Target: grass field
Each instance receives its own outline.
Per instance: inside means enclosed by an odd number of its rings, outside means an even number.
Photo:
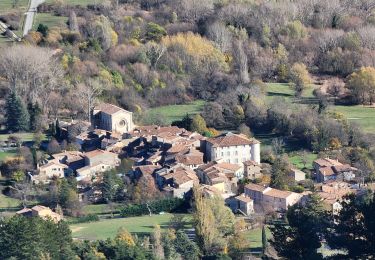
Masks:
[[[95,240],[110,238],[115,237],[119,228],[123,228],[134,234],[141,235],[149,234],[153,229],[155,225],[159,225],[163,229],[167,229],[169,222],[173,215],[171,214],[162,214],[164,215],[142,216],[138,217],[120,218],[103,220],[96,222],[76,224],[70,226],[74,238],[82,239]]]
[[[67,26],[66,23],[68,20],[68,18],[63,16],[56,16],[52,14],[48,13],[38,13],[35,18],[33,26],[34,31],[35,29],[36,31],[39,25],[39,24],[43,24],[49,27],[49,28],[56,27],[65,27]]]
[[[0,162],[5,160],[6,158],[15,156],[16,152],[15,150],[10,150],[12,151],[0,152]]]
[[[262,247],[262,228],[256,228],[256,229],[245,231],[245,236],[249,242],[250,244],[250,248],[255,249],[257,248],[258,249]],[[266,230],[266,235],[268,240],[271,236],[271,233],[269,229],[267,227]]]
[[[22,142],[33,141],[34,135],[34,133],[16,133],[14,134],[0,134],[0,142],[8,141],[7,140],[9,136],[16,136],[20,138]],[[46,139],[46,135],[43,135],[43,139]]]
[[[302,162],[302,157],[300,154],[296,154],[294,155],[290,155],[289,158],[290,163],[291,163],[296,167],[299,169],[303,169],[304,168],[304,164]],[[306,168],[312,168],[312,165],[313,161],[317,159],[317,154],[315,154],[307,152],[306,157]]]
[[[165,118],[168,124],[172,123],[174,121],[182,119],[187,114],[193,114],[200,113],[203,109],[205,102],[206,101],[198,100],[189,104],[179,105],[174,105],[164,106],[153,108],[149,110],[149,114],[155,116],[159,115],[163,115]]]
[[[65,0],[64,3],[70,5],[76,5],[85,6],[89,4],[97,4],[101,3],[101,0]],[[57,1],[55,0],[47,0],[46,3],[49,4],[54,3]]]
[[[367,132],[374,133],[375,131],[375,108],[360,106],[361,105],[357,106],[332,106],[330,110],[335,111],[344,114],[347,119],[351,122],[356,123],[363,128],[363,130]]]
[[[21,0],[17,1],[19,2],[17,6],[13,7],[13,4],[14,0],[0,0],[0,14],[2,14],[11,11],[20,11],[24,12],[27,9],[29,0]]]

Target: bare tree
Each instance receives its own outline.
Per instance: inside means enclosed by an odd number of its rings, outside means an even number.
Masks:
[[[48,100],[49,93],[59,87],[63,73],[62,69],[57,60],[52,50],[45,48],[41,48],[33,46],[21,45],[15,45],[0,54],[0,75],[7,79],[9,88],[17,93],[25,99],[34,103],[39,102],[42,106],[43,110]]]
[[[186,0],[176,1],[172,0],[172,1],[177,3],[177,5],[176,9],[179,13],[179,17],[181,17],[187,21],[198,21],[213,11],[214,7],[214,1],[212,0]]]
[[[73,11],[71,11],[69,17],[69,29],[74,32],[78,32],[79,30],[79,29],[76,13]]]
[[[232,34],[224,24],[219,22],[214,22],[216,23],[211,24],[208,29],[208,38],[215,42],[216,46],[223,52],[226,52],[230,50],[231,46],[232,38]]]
[[[152,68],[156,68],[157,64],[164,54],[166,50],[166,48],[164,45],[155,43],[153,42],[148,42],[145,46],[145,51],[147,56],[150,61],[151,65]]]
[[[85,84],[79,84],[77,87],[76,96],[77,94],[78,102],[79,100],[82,107],[84,111],[85,110],[87,114],[87,118],[91,123],[91,112],[94,106],[97,97],[102,93],[103,89],[102,85],[96,80],[87,80],[89,81]]]
[[[233,53],[235,61],[237,71],[241,82],[245,84],[249,83],[250,81],[249,73],[248,68],[248,59],[247,55],[244,50],[243,45],[243,41],[239,39],[233,42]]]

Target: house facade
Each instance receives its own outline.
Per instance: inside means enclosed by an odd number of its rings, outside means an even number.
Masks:
[[[251,160],[257,163],[260,163],[260,142],[255,139],[250,139],[245,136],[241,134],[234,134],[229,132],[229,133],[224,134],[217,137],[207,139],[205,142],[206,146],[205,148],[206,158],[209,161],[221,160],[228,163],[237,164],[242,167],[243,162]]]
[[[275,189],[268,187],[264,187],[260,185],[253,184],[249,184],[245,186],[244,191],[245,196],[250,197],[254,202],[254,203],[259,205],[266,211],[281,211],[285,212],[289,207],[297,203],[302,199],[303,195],[297,193],[286,191]]]

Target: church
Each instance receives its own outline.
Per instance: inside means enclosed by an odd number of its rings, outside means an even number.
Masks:
[[[101,129],[106,130],[111,132],[115,132],[123,134],[133,130],[134,129],[133,116],[132,112],[130,112],[119,107],[111,104],[106,103],[102,103],[94,108],[92,112],[92,118],[91,122],[94,129]]]

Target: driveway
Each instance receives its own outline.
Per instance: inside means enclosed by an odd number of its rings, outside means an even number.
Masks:
[[[32,29],[33,23],[34,18],[37,11],[37,7],[41,4],[45,2],[45,0],[31,0],[30,3],[29,9],[28,10],[25,14],[26,16],[24,24],[23,32],[23,36],[27,35],[30,30]]]

